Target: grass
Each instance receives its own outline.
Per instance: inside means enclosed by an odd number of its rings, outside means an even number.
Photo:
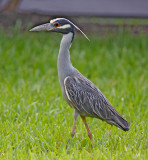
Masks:
[[[97,119],[88,118],[87,120],[93,135],[93,150],[90,146],[90,141],[88,137],[84,126],[79,116],[75,136],[71,141],[67,152],[65,149],[67,141],[69,137],[73,122],[73,109],[69,107],[62,97],[62,95],[58,79],[57,68],[57,59],[59,46],[61,35],[54,33],[20,33],[15,27],[12,32],[7,33],[1,29],[0,32],[0,159],[17,159],[22,160],[31,159],[35,160],[54,159],[68,160],[73,159],[95,159],[102,160],[107,159],[117,160],[121,159],[125,160],[130,159],[148,159],[148,117],[148,35],[136,35],[136,36],[121,32],[115,35],[109,35],[105,37],[101,37],[94,35],[88,37],[92,40],[89,43],[84,37],[76,36],[71,49],[71,61],[77,69],[97,85],[120,114],[121,113],[131,124],[129,132],[125,132],[113,126],[113,127]]]

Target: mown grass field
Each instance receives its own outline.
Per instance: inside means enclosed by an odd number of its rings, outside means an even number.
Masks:
[[[73,122],[73,109],[69,107],[62,97],[61,89],[59,84],[57,70],[57,58],[61,35],[54,33],[32,33],[28,32],[22,33],[15,28],[7,34],[6,31],[0,30],[0,160],[7,159],[16,159],[23,160],[30,159],[35,160],[58,159],[62,160],[79,159],[117,160],[121,159],[126,160],[130,159],[144,160],[148,159],[148,35],[131,35],[125,32],[122,32],[112,35],[101,37],[94,35],[89,36],[91,41],[89,42],[84,38],[80,36],[75,36],[71,49],[71,60],[74,66],[84,75],[96,84],[120,114],[129,121],[131,125],[129,131],[125,132],[113,126],[113,127],[97,119],[88,118],[87,120],[93,135],[93,149],[91,149],[90,142],[82,120],[78,118],[75,137],[70,142],[68,150],[65,149],[67,141],[69,137]]]

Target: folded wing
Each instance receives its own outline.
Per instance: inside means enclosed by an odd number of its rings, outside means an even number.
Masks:
[[[105,121],[110,124],[112,124],[120,128],[125,131],[127,131],[129,128],[129,123],[115,110],[106,98],[98,88],[91,82],[83,76],[80,73],[79,75],[75,75],[69,76],[65,78],[64,83],[66,94],[68,98],[71,102],[74,108],[78,111],[80,115],[94,117],[98,118]]]

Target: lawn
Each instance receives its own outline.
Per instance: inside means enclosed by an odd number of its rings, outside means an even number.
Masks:
[[[0,32],[0,160],[7,159],[13,159],[24,160],[28,159],[37,160],[55,159],[66,160],[80,159],[117,160],[121,159],[125,160],[132,159],[143,160],[148,159],[148,34],[143,34],[133,35],[122,31],[113,35],[109,34],[106,36],[89,35],[90,42],[81,36],[77,35],[71,48],[71,60],[73,64],[81,73],[94,82],[122,116],[130,122],[130,130],[125,132],[113,126],[111,126],[97,119],[87,118],[88,123],[93,134],[93,149],[91,149],[90,141],[83,123],[79,116],[77,123],[75,136],[70,142],[68,150],[65,149],[68,138],[69,138],[73,122],[73,109],[69,107],[62,97],[61,89],[59,84],[57,70],[57,59],[60,41],[62,36],[56,33],[32,33],[27,31],[23,33],[14,28],[8,33],[1,29]]]

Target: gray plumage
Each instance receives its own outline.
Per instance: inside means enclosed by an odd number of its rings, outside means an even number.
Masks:
[[[83,76],[79,73],[77,73],[77,74],[69,76],[65,79],[65,89],[67,93],[69,101],[67,101],[73,108],[77,110],[79,114],[88,117],[93,117],[98,118],[102,120],[108,122],[106,123],[112,124],[120,128],[125,131],[126,131],[130,128],[128,128],[129,124],[128,123],[112,106],[106,98],[102,93],[93,83],[88,80]]]
[[[106,98],[98,88],[90,81],[85,77],[77,70],[73,67],[70,61],[69,49],[71,42],[72,36],[73,36],[71,32],[63,36],[61,43],[60,48],[58,59],[58,71],[59,79],[63,94],[65,99],[68,103],[71,106],[75,109],[76,109],[79,114],[83,116],[93,117],[98,118],[107,122],[108,123],[115,125],[125,131],[129,130],[129,125],[127,121],[121,116],[119,114],[112,106]]]
[[[58,18],[60,19],[56,19],[49,21],[51,22],[34,28],[30,31],[38,31],[45,30],[50,31],[59,32],[63,34],[63,37],[61,42],[60,47],[58,58],[58,72],[59,80],[64,98],[70,106],[74,108],[75,112],[75,117],[72,132],[72,137],[74,136],[75,130],[75,126],[78,115],[80,115],[85,125],[88,132],[88,134],[91,140],[92,140],[92,136],[85,119],[85,117],[93,117],[98,118],[112,125],[114,125],[125,131],[129,131],[129,123],[115,110],[107,99],[97,87],[90,81],[85,77],[76,69],[72,66],[70,59],[69,49],[73,40],[74,36],[74,30],[75,28],[82,32],[87,39],[87,36],[76,26],[71,22],[69,20],[62,18]]]

